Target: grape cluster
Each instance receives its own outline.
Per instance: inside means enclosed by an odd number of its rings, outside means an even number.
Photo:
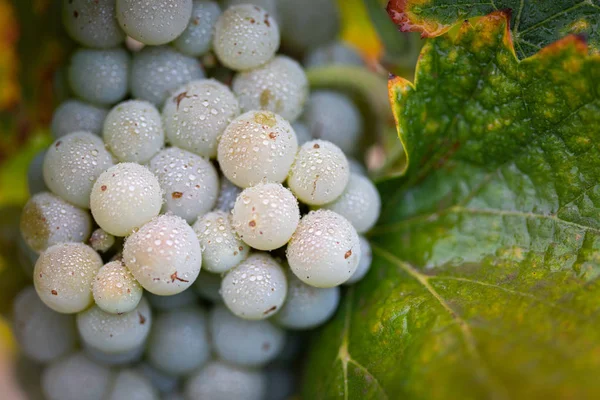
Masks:
[[[32,162],[28,177],[32,197],[23,209],[21,220],[23,261],[32,266],[33,285],[21,291],[14,303],[16,336],[26,356],[44,365],[40,388],[49,400],[114,399],[283,399],[295,391],[292,366],[302,344],[301,332],[323,324],[335,313],[342,294],[340,286],[354,283],[366,275],[371,262],[369,241],[363,236],[379,218],[380,197],[358,160],[362,146],[362,118],[352,100],[342,93],[324,90],[311,92],[303,66],[288,55],[276,55],[281,44],[291,54],[305,54],[305,65],[317,66],[335,63],[362,65],[362,59],[348,46],[333,40],[338,31],[336,10],[331,0],[230,1],[154,0],[64,0],[63,19],[67,33],[82,46],[71,57],[67,75],[74,97],[57,107],[50,128],[56,141]]]

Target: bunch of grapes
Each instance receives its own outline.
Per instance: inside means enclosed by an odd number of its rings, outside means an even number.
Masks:
[[[33,286],[23,290],[14,303],[16,336],[26,356],[45,365],[41,377],[42,392],[49,400],[114,399],[283,399],[295,391],[293,366],[302,345],[302,332],[323,324],[334,314],[340,299],[340,285],[354,284],[366,274],[372,261],[369,243],[363,236],[379,218],[380,196],[356,157],[361,153],[362,116],[349,97],[334,91],[310,91],[302,64],[286,55],[277,55],[281,40],[290,53],[305,54],[305,66],[339,63],[362,65],[359,55],[334,39],[338,31],[336,10],[331,1],[263,0],[249,4],[239,1],[146,0],[64,0],[64,24],[69,35],[82,46],[71,57],[67,75],[74,98],[56,108],[51,127],[55,142],[33,161],[28,177],[32,195],[21,216],[24,261],[32,266]]]

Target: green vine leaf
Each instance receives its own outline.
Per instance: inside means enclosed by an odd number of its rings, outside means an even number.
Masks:
[[[364,280],[348,291],[334,320],[315,335],[305,369],[304,398],[318,399],[467,399],[600,398],[600,385],[600,193],[600,55],[589,56],[587,47],[580,37],[568,36],[519,63],[510,38],[508,14],[499,12],[461,25],[456,35],[446,35],[426,41],[413,84],[399,77],[390,80],[390,94],[400,137],[407,150],[408,163],[405,176],[379,184],[384,210],[379,224],[370,234],[374,255],[373,268]]]
[[[388,4],[388,12],[396,24],[404,31],[421,32],[424,37],[435,37],[447,32],[453,25],[465,19],[485,15],[497,10],[512,10],[511,22],[513,38],[518,56],[522,58],[533,55],[542,48],[569,34],[583,34],[588,37],[590,47],[593,52],[600,52],[600,0],[492,0],[488,1],[440,0],[390,0]]]

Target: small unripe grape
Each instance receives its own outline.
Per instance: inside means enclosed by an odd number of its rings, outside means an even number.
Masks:
[[[349,180],[349,166],[347,158],[339,148],[330,142],[319,140],[313,140],[302,145],[291,168],[288,179],[288,186],[301,202],[311,205],[322,205],[333,201],[342,194]]]
[[[126,50],[118,48],[104,50],[82,49],[77,50],[72,56],[68,72],[68,77],[71,89],[75,95],[93,104],[106,105],[114,104],[124,98],[128,92],[129,80],[130,58]]]
[[[359,110],[347,96],[337,92],[321,90],[311,93],[303,117],[313,137],[331,142],[340,148],[344,153],[349,155],[357,153],[360,148],[361,140],[362,118]]]
[[[223,65],[234,70],[249,70],[264,64],[272,58],[279,47],[280,42],[278,25],[274,18],[265,10],[250,4],[242,4],[228,8],[219,18],[215,27],[215,33],[213,45],[216,54]]]
[[[237,265],[247,257],[249,252],[249,246],[242,242],[232,227],[229,215],[223,211],[213,211],[199,218],[193,226],[199,240],[202,252],[203,267],[208,271],[215,273],[222,273],[227,271]]]
[[[333,202],[322,207],[335,212],[344,217],[352,224],[358,233],[364,233],[373,227],[379,217],[381,206],[381,201],[379,193],[374,185],[367,177],[351,174],[349,181],[342,195]]]
[[[226,400],[238,399],[251,400],[259,400],[263,399],[267,390],[266,381],[263,373],[257,370],[245,368],[228,364],[224,362],[215,360],[208,363],[188,380],[185,390],[186,399],[195,399]]]
[[[15,297],[13,305],[14,333],[21,350],[28,357],[39,362],[48,362],[58,358],[68,353],[75,348],[76,338],[75,322],[73,316],[58,313],[47,307],[41,300],[32,286],[28,286]]]
[[[200,297],[213,303],[220,303],[223,301],[220,293],[221,281],[221,276],[217,274],[210,273],[203,269],[194,284],[194,288]]]
[[[308,285],[292,274],[288,274],[288,294],[285,302],[282,308],[274,317],[274,321],[279,325],[287,329],[310,329],[325,323],[334,313],[338,305],[340,297],[340,291],[339,287],[323,288],[319,288]]]
[[[291,192],[280,184],[272,183],[261,183],[246,189],[238,196],[232,214],[232,224],[235,230],[243,241],[252,247],[261,250],[274,250],[286,244],[296,229],[300,219],[300,212],[297,200]]]
[[[42,150],[37,153],[31,162],[28,168],[27,175],[27,180],[29,195],[32,196],[38,193],[42,192],[49,191],[44,181],[43,172],[43,165],[46,151]]]
[[[361,256],[359,238],[355,230],[348,220],[332,211],[326,210],[317,210],[305,215],[301,220],[287,247],[287,258],[291,269],[297,277],[308,285],[324,288],[332,287],[342,284],[350,278],[357,268]]]
[[[163,296],[155,295],[151,293],[146,293],[146,297],[150,303],[153,308],[160,311],[166,311],[179,309],[187,306],[191,306],[197,303],[198,299],[197,294],[191,289],[193,288],[189,288],[175,295]]]
[[[158,369],[166,373],[176,376],[186,375],[203,365],[210,358],[210,347],[207,332],[207,323],[204,311],[198,307],[189,307],[175,310],[160,314],[157,318],[150,338],[147,352],[149,362]]]
[[[361,254],[358,266],[355,272],[344,284],[349,285],[353,284],[363,279],[363,278],[368,272],[370,268],[372,261],[372,252],[370,244],[368,240],[364,237],[359,235]]]
[[[195,57],[202,56],[210,50],[214,34],[214,28],[218,19],[221,14],[221,10],[218,3],[211,1],[194,0],[191,19],[186,29],[173,43],[176,48],[183,53]]]
[[[104,400],[110,388],[113,375],[109,368],[98,364],[92,361],[82,352],[78,352],[57,360],[47,366],[42,375],[42,389],[47,400]]]
[[[308,128],[304,123],[296,121],[292,124],[292,128],[294,129],[298,141],[298,145],[301,146],[305,143],[309,141],[314,140],[313,139]]]
[[[113,353],[115,352],[105,352],[92,347],[83,342],[83,349],[85,353],[92,361],[105,366],[115,366],[130,365],[139,362],[142,358],[144,354],[145,348],[144,344],[130,350],[123,352]]]
[[[176,89],[189,82],[204,78],[204,72],[201,65],[197,59],[182,54],[169,46],[149,46],[134,55],[132,63],[131,88],[133,96],[150,102],[159,107],[163,105],[165,101]]]
[[[76,313],[85,309],[93,303],[92,288],[93,280],[103,264],[99,255],[89,246],[79,243],[62,243],[50,247],[40,255],[34,270],[34,282],[36,290],[42,301],[49,307],[58,312],[65,313]]]
[[[105,231],[101,228],[97,228],[92,234],[89,241],[92,248],[98,252],[105,253],[112,248],[115,243],[115,237]]]
[[[218,195],[219,187],[218,174],[214,166],[207,160],[197,155],[175,147],[172,147],[161,151],[150,161],[149,168],[157,177],[164,194],[163,212],[170,212],[184,219],[191,224],[214,207]]]
[[[162,192],[158,180],[146,167],[133,163],[122,163],[110,168],[100,175],[93,187],[91,194],[91,210],[95,220],[102,229],[115,236],[127,236],[135,229],[146,223],[159,214],[162,204]]]
[[[287,289],[287,279],[281,266],[269,255],[265,253],[258,253],[250,256],[239,265],[228,272],[223,279],[221,285],[221,292],[225,305],[238,317],[251,320],[257,320],[269,318],[280,309],[286,297]]]
[[[98,48],[106,48],[118,45],[125,39],[125,35],[119,26],[116,18],[115,9],[115,0],[63,0],[63,22],[68,33],[75,41],[87,47]]]
[[[98,272],[93,284],[93,294],[96,305],[105,312],[115,314],[121,314],[131,311],[136,308],[142,298],[143,290],[130,272],[121,261],[112,261],[102,267]]]
[[[57,139],[71,133],[79,131],[90,132],[99,136],[102,131],[104,120],[109,110],[98,107],[76,100],[67,100],[59,105],[56,109],[53,114],[51,125],[51,131],[54,138]]]
[[[190,19],[192,11],[192,0],[116,0],[116,13],[119,24],[126,33],[133,38],[147,45],[158,45],[165,44],[174,40],[185,30]]]
[[[59,243],[76,242],[85,242],[90,235],[92,223],[91,217],[88,211],[74,206],[49,192],[43,192],[35,195],[27,202],[21,214],[20,227],[23,236],[30,248],[39,253],[51,246]]]
[[[170,393],[178,389],[179,383],[179,378],[165,373],[155,368],[149,364],[145,361],[137,364],[136,370],[142,374],[150,380],[158,391],[162,393]]]
[[[285,47],[297,53],[302,53],[320,45],[333,41],[339,33],[340,27],[340,16],[337,7],[336,1],[330,0],[277,0],[277,4],[282,40]]]
[[[153,105],[147,102],[138,100],[130,100],[116,105],[109,113],[104,121],[103,136],[107,149],[121,162],[133,162],[142,164],[148,162],[164,145],[165,137],[160,113]]]
[[[46,152],[43,168],[43,172],[45,183],[52,192],[63,199],[81,208],[90,208],[90,196],[93,185],[102,172],[113,165],[112,157],[105,147],[100,137],[88,132],[74,132],[55,141]]]
[[[199,242],[193,230],[182,218],[168,214],[159,216],[143,226],[126,240],[123,252],[123,259],[126,265],[143,288],[154,294],[161,295],[173,295],[181,292],[191,286],[198,276],[201,266],[201,251]]]
[[[168,141],[173,145],[207,158],[214,158],[217,153],[217,143],[220,136],[233,119],[239,115],[239,105],[237,99],[228,87],[213,79],[206,79],[191,82],[179,88],[165,103],[163,110],[163,118]]]
[[[304,104],[308,96],[308,80],[300,64],[287,56],[277,56],[263,66],[249,71],[239,73],[234,79],[232,87],[234,92],[238,98],[243,112],[254,110],[265,110],[273,112],[281,116],[290,122],[296,120],[303,111]]]
[[[242,319],[232,314],[225,306],[217,305],[212,309],[209,320],[210,332],[213,343],[213,348],[215,352],[222,360],[243,366],[261,366],[271,361],[282,351],[285,341],[285,332],[266,320],[254,321]]]
[[[232,183],[226,178],[221,175],[220,182],[221,182],[219,194],[215,205],[215,209],[227,212],[230,212],[233,208],[238,195],[241,193],[242,189]]]
[[[137,348],[144,344],[149,334],[152,323],[152,314],[148,302],[142,298],[137,307],[133,310],[129,312],[121,314],[116,314],[106,313],[96,306],[78,314],[76,319],[79,333],[84,343],[91,347],[107,353],[123,353]]]
[[[345,43],[340,41],[334,41],[313,49],[304,59],[304,64],[307,68],[312,67],[318,67],[339,64],[346,65],[365,66],[362,58],[356,49]]]
[[[290,124],[281,117],[269,111],[250,111],[236,118],[224,131],[218,145],[218,160],[223,174],[234,184],[241,187],[248,187],[264,181],[277,182],[281,183],[285,180],[292,164],[298,148],[296,136]]]
[[[119,372],[116,377],[109,395],[108,395],[107,400],[159,400],[158,394],[152,385],[152,383],[148,378],[134,370],[126,369]]]

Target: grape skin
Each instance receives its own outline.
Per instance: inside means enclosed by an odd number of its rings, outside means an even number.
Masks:
[[[275,55],[280,43],[278,24],[272,16],[262,8],[247,3],[230,7],[219,17],[216,24],[213,45],[214,51],[223,65],[234,70],[247,70],[255,68],[266,63]]]
[[[340,17],[335,0],[277,0],[277,6],[281,31],[282,41],[285,47],[296,53],[303,53],[324,43],[328,43],[334,41],[340,30]]]
[[[107,48],[116,46],[124,41],[125,35],[119,26],[116,18],[115,9],[115,0],[63,0],[63,22],[67,32],[71,38],[85,46],[95,48]]]
[[[182,54],[169,46],[150,46],[143,49],[133,57],[131,79],[131,90],[134,97],[153,103],[156,107],[161,107],[172,92],[187,83],[204,78],[204,72],[197,59]]]
[[[48,149],[44,160],[43,171],[44,180],[48,188],[55,194],[65,200],[81,208],[90,208],[90,195],[94,183],[101,173],[113,165],[112,155],[105,149],[104,144],[98,136],[88,132],[74,132],[55,141]]]
[[[199,156],[184,150],[174,147],[160,151],[150,162],[148,167],[157,177],[164,194],[164,200],[163,211],[172,213],[183,218],[190,224],[213,208],[218,195],[219,187],[218,173],[210,162]]]
[[[241,193],[242,189],[232,183],[225,177],[221,175],[220,180],[221,184],[218,198],[215,207],[216,210],[222,210],[220,211],[230,212],[233,208],[238,195]]]
[[[282,351],[285,341],[285,332],[266,320],[252,321],[239,318],[232,314],[225,306],[217,305],[211,311],[209,319],[209,325],[214,351],[222,360],[241,366],[256,367],[264,365],[275,358]]]
[[[265,181],[281,183],[285,180],[292,164],[298,148],[296,136],[290,124],[278,115],[268,111],[250,111],[238,117],[226,128],[221,137],[218,146],[218,161],[223,174],[234,184],[241,187],[249,187]]]
[[[115,243],[115,237],[102,229],[98,227],[92,234],[89,241],[92,248],[98,252],[105,253],[112,248]]]
[[[60,314],[47,307],[40,299],[32,286],[28,286],[15,297],[13,305],[14,332],[21,351],[28,357],[39,362],[50,362],[68,353],[76,347],[76,334],[74,318],[70,315]]]
[[[183,53],[195,57],[202,56],[211,49],[215,26],[218,18],[221,14],[221,10],[218,3],[211,1],[204,1],[194,0],[191,19],[186,29],[173,43],[176,48]]]
[[[264,375],[259,371],[240,367],[228,364],[222,361],[211,361],[189,379],[186,384],[185,391],[186,398],[193,399],[228,400],[236,399],[253,400],[259,400],[264,398],[267,389]]]
[[[40,255],[36,263],[34,271],[34,285],[41,300],[50,308],[60,313],[77,313],[87,308],[93,303],[92,288],[93,279],[103,264],[99,255],[89,246],[79,243],[62,243],[50,247]]]
[[[94,299],[97,306],[107,313],[118,314],[129,312],[136,308],[142,298],[143,290],[130,272],[121,261],[112,261],[102,267],[99,271],[94,281],[92,290]]]
[[[136,366],[136,370],[142,374],[150,380],[158,391],[162,393],[169,393],[175,391],[179,385],[179,378],[162,372],[147,363],[147,361],[143,361]]]
[[[30,248],[39,253],[51,246],[59,243],[76,242],[84,242],[90,237],[92,222],[89,212],[74,206],[47,191],[35,195],[27,202],[21,214],[20,225],[21,234]]]
[[[175,146],[207,158],[215,158],[217,153],[217,141],[225,129],[240,112],[238,101],[228,87],[213,79],[206,79],[191,82],[179,88],[165,103],[163,110],[163,120],[168,141]]]
[[[198,299],[194,291],[190,288],[179,293],[174,295],[164,296],[155,295],[151,293],[146,293],[146,297],[150,303],[153,308],[160,311],[166,311],[179,309],[187,306],[191,306],[197,303]]]
[[[296,229],[300,219],[300,212],[297,200],[291,192],[280,184],[272,183],[260,183],[244,190],[238,197],[232,212],[232,224],[235,230],[243,241],[253,248],[261,250],[274,250],[286,244]]]
[[[255,69],[237,74],[233,81],[232,88],[238,99],[243,112],[254,110],[267,110],[280,115],[290,122],[295,121],[303,111],[304,104],[308,96],[308,80],[300,64],[287,56],[277,56],[266,64]]]
[[[153,323],[151,310],[146,299],[142,298],[137,307],[133,310],[129,312],[121,314],[115,314],[107,313],[96,306],[77,314],[76,320],[79,333],[83,342],[87,345],[102,352],[111,353],[121,353],[131,351],[143,345],[147,338]]]
[[[305,143],[309,141],[314,140],[313,139],[307,126],[302,122],[297,121],[292,124],[292,125],[298,141],[298,145],[301,146]]]
[[[159,214],[162,204],[162,192],[158,180],[146,167],[133,163],[120,163],[102,173],[93,186],[90,199],[92,215],[99,226],[107,232],[115,236],[127,236],[135,229],[146,223]]]
[[[194,287],[195,290],[201,298],[213,303],[222,303],[223,300],[220,293],[221,281],[221,277],[217,274],[209,273],[203,269],[195,282]]]
[[[128,351],[116,353],[105,352],[94,348],[84,343],[83,344],[83,350],[89,359],[101,365],[108,366],[115,366],[130,365],[139,362],[143,356],[145,349],[144,344],[141,345]]]
[[[151,381],[148,378],[134,370],[128,369],[119,371],[114,381],[113,386],[107,400],[158,400],[158,394],[152,385]]]
[[[344,65],[364,66],[364,61],[356,49],[341,41],[336,41],[317,47],[305,56],[303,64],[308,68],[320,67],[339,64]]]
[[[370,268],[372,261],[372,252],[370,244],[368,240],[363,236],[359,236],[361,252],[361,256],[357,268],[355,272],[343,285],[351,285],[363,279],[368,272]]]
[[[160,113],[153,105],[145,101],[135,100],[130,100],[116,105],[109,113],[104,121],[103,138],[107,149],[121,162],[133,162],[142,164],[148,162],[164,145],[165,137]]]
[[[201,250],[195,232],[182,218],[168,214],[158,217],[143,226],[126,240],[123,252],[123,260],[139,283],[149,292],[159,295],[172,295],[182,292],[192,285],[199,273],[201,266]]]
[[[53,114],[51,125],[51,131],[54,138],[57,139],[73,132],[81,131],[90,132],[100,136],[104,121],[108,113],[107,109],[99,107],[76,100],[67,100],[59,105],[56,109]]]
[[[268,318],[279,311],[286,297],[287,291],[287,279],[282,268],[272,257],[265,253],[258,253],[250,256],[239,265],[228,272],[223,279],[221,285],[221,292],[225,305],[238,317],[251,320],[259,320]]]
[[[297,277],[308,285],[323,288],[333,287],[341,284],[350,278],[357,268],[361,253],[358,235],[348,220],[332,211],[322,210],[312,211],[303,217],[288,245],[286,253],[290,268]]]
[[[147,0],[143,1],[135,0],[116,0],[116,10],[118,22],[123,30],[131,37],[147,45],[158,45],[165,44],[174,40],[184,31],[187,26],[191,16],[192,10],[192,0]]]

